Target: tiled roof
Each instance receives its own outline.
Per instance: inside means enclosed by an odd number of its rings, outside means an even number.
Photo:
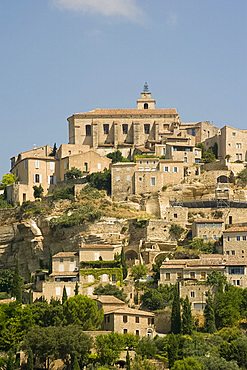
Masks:
[[[154,313],[146,311],[139,310],[130,308],[128,307],[124,307],[126,308],[121,308],[115,309],[108,311],[107,310],[107,314],[115,313],[118,314],[130,314],[138,316],[155,316]]]
[[[53,277],[54,276],[61,276],[59,277],[63,276],[65,277],[76,276],[80,273],[78,272],[74,272],[66,271],[64,272],[52,272],[49,276]]]
[[[58,258],[73,257],[79,254],[77,253],[79,252],[60,252],[56,254],[52,257],[54,258],[54,257]]]
[[[105,244],[85,244],[81,246],[80,249],[114,249],[116,246],[115,245]],[[119,246],[118,244],[117,246]]]
[[[247,227],[233,227],[229,228],[224,231],[225,233],[228,232],[239,232],[244,231],[242,232],[247,232]]]
[[[139,116],[146,115],[144,116],[153,115],[176,115],[178,114],[176,109],[174,108],[172,109],[95,109],[91,111],[82,113],[76,113],[73,115],[90,116],[114,116],[121,115],[119,116],[126,115],[134,115]]]
[[[103,304],[120,304],[125,305],[125,303],[121,300],[115,297],[116,296],[108,295],[102,295],[98,296],[92,296],[92,298],[102,303]]]

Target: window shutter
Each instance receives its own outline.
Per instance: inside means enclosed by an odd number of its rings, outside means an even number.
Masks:
[[[33,176],[33,181],[35,184],[35,173]]]
[[[48,185],[50,185],[50,176],[48,174]]]
[[[54,176],[54,184],[56,184],[56,176]]]
[[[39,177],[40,181],[38,182],[42,183],[42,175],[40,173]]]

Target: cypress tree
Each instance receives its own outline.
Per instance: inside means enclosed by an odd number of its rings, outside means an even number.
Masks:
[[[122,246],[121,253],[121,262],[123,274],[123,279],[125,279],[127,277],[128,273],[128,269],[126,263],[124,251],[123,247]]]
[[[168,349],[167,347],[168,358],[169,368],[171,369],[178,357],[179,341],[177,337],[177,336],[172,333],[172,334],[169,335],[168,342]]]
[[[26,369],[29,370],[33,370],[33,353],[31,349],[31,347],[28,351],[27,365]]]
[[[8,357],[6,365],[6,370],[15,370],[15,364],[14,353],[12,349],[11,348],[8,352]]]
[[[67,300],[68,299],[67,294],[66,288],[64,285],[63,291],[62,300],[62,304],[64,304]]]
[[[77,356],[75,355],[73,363],[73,370],[80,370],[80,367],[78,361]]]
[[[75,295],[78,295],[79,291],[78,281],[77,283],[76,281],[75,290]]]
[[[22,280],[19,274],[19,265],[18,258],[17,260],[14,273],[13,280],[13,295],[16,299],[17,302],[22,303]]]
[[[178,334],[181,332],[181,320],[180,303],[179,284],[178,282],[174,287],[173,298],[172,306],[171,321],[171,333]]]
[[[192,331],[194,326],[193,319],[191,311],[191,304],[190,304],[188,296],[187,295],[183,303],[183,307],[182,322],[182,332],[185,336],[185,334],[191,335]]]
[[[130,359],[129,352],[127,349],[126,360],[126,370],[131,370],[130,363]]]
[[[207,298],[205,307],[204,312],[204,319],[205,317],[204,327],[205,331],[209,333],[213,333],[216,331],[215,316],[213,305],[213,301],[212,296],[210,292],[208,292],[208,296]]]

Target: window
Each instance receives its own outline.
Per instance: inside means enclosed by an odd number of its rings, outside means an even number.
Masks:
[[[170,273],[166,273],[165,276],[165,280],[168,280],[169,282],[170,278]]]
[[[243,275],[245,270],[244,266],[229,266],[229,274],[241,274]]]
[[[139,181],[142,181],[142,177],[139,177]]]
[[[41,183],[42,176],[38,174],[34,174],[34,183]]]
[[[149,164],[149,161],[146,161],[146,164]]]
[[[213,239],[216,240],[218,240],[218,236],[217,235],[213,235]]]
[[[98,163],[98,170],[101,170],[101,163]]]
[[[156,171],[156,167],[152,167],[152,171]]]
[[[127,334],[127,329],[123,329],[123,334]]]
[[[59,264],[59,272],[64,272],[64,265],[63,264]]]
[[[162,148],[162,155],[165,155],[165,148]]]
[[[188,161],[187,157],[184,157],[184,163],[187,163]]]
[[[75,268],[74,263],[70,263],[69,270],[69,271],[73,272]]]
[[[139,316],[136,316],[135,318],[135,322],[138,323],[139,323]]]
[[[38,169],[39,169],[39,160],[35,160],[35,168]]]
[[[84,172],[87,172],[88,170],[88,163],[86,161],[84,164]]]
[[[176,173],[178,172],[178,167],[173,167],[173,172]]]
[[[238,241],[240,241],[240,236],[237,236],[236,239]]]
[[[70,258],[70,262],[74,262],[74,258]]]
[[[116,275],[114,274],[112,274],[112,282],[116,282]]]
[[[116,171],[119,172],[119,168],[116,168]]]
[[[26,200],[26,193],[23,193],[23,202],[27,201]]]
[[[109,124],[104,124],[103,127],[104,134],[107,135],[109,134]]]
[[[60,296],[61,292],[61,288],[60,287],[56,287],[56,295],[59,296]]]
[[[203,238],[207,240],[208,239],[208,235],[202,235],[202,239]]]
[[[48,176],[48,184],[50,184],[51,185],[56,184],[56,176]]]
[[[91,136],[91,125],[86,125],[86,136]]]
[[[67,296],[70,296],[71,292],[71,287],[66,287],[66,290]]]
[[[92,275],[88,275],[88,282],[90,283],[94,282],[94,276]]]
[[[143,171],[143,167],[139,167],[138,169],[139,171]]]
[[[195,163],[200,163],[200,158],[195,158]]]
[[[244,253],[244,250],[242,250],[242,253]]]
[[[60,258],[60,263],[63,263],[63,258]]]
[[[241,143],[236,143],[236,147],[237,149],[241,149]]]
[[[130,169],[131,168],[127,167],[127,171],[130,171]]]
[[[128,318],[127,315],[123,315],[123,322],[126,323],[128,322]]]
[[[49,166],[50,170],[54,170],[55,168],[55,162],[49,162]]]
[[[152,177],[151,180],[151,186],[155,186],[155,177]]]
[[[227,240],[228,241],[230,241],[230,237],[228,235]]]
[[[148,320],[148,325],[153,325],[154,323],[154,318],[153,317],[149,317]]]
[[[116,179],[116,181],[120,181],[120,176],[117,176]]]
[[[138,330],[136,330],[136,336],[139,336],[140,335],[140,331]]]
[[[151,162],[154,164],[156,164],[156,161]]]
[[[226,251],[226,254],[229,255],[231,253],[228,251]]]
[[[206,272],[201,272],[201,279],[206,279]]]
[[[177,218],[178,217],[177,214],[174,214],[174,218]]]
[[[102,274],[102,282],[107,282],[108,280],[108,275],[106,274]]]
[[[128,124],[123,124],[122,126],[122,130],[123,134],[127,134],[128,132]]]
[[[180,272],[181,273],[177,273],[177,278],[181,278],[182,277],[182,273]]]
[[[130,181],[130,177],[131,176],[127,175],[127,181]]]
[[[232,136],[235,136],[237,134],[234,132],[233,131]]]
[[[24,163],[24,168],[27,169],[28,165],[28,161],[26,159]]]
[[[150,167],[145,167],[145,171],[150,171]]]
[[[144,124],[144,132],[145,134],[149,134],[150,132],[150,125],[148,124]]]
[[[163,169],[164,172],[169,172],[170,170],[171,169],[167,166],[164,166]]]
[[[148,109],[148,103],[144,103],[144,109]]]
[[[198,155],[198,150],[195,150],[195,155]]]
[[[190,296],[192,298],[196,297],[195,296],[195,292],[193,291],[191,291]]]
[[[190,272],[190,278],[194,279],[195,277],[195,272]]]
[[[138,163],[142,164],[144,162],[141,161]]]
[[[231,253],[233,255],[235,255],[235,250],[232,250]]]
[[[242,240],[245,241],[246,241],[246,236],[242,236]]]
[[[64,161],[64,169],[68,168],[67,167],[67,163],[68,162]]]

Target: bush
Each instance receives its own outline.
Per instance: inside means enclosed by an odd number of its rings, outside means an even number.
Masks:
[[[65,199],[74,200],[74,188],[69,186],[68,186],[64,188],[59,188],[55,189],[52,196],[53,200]]]

